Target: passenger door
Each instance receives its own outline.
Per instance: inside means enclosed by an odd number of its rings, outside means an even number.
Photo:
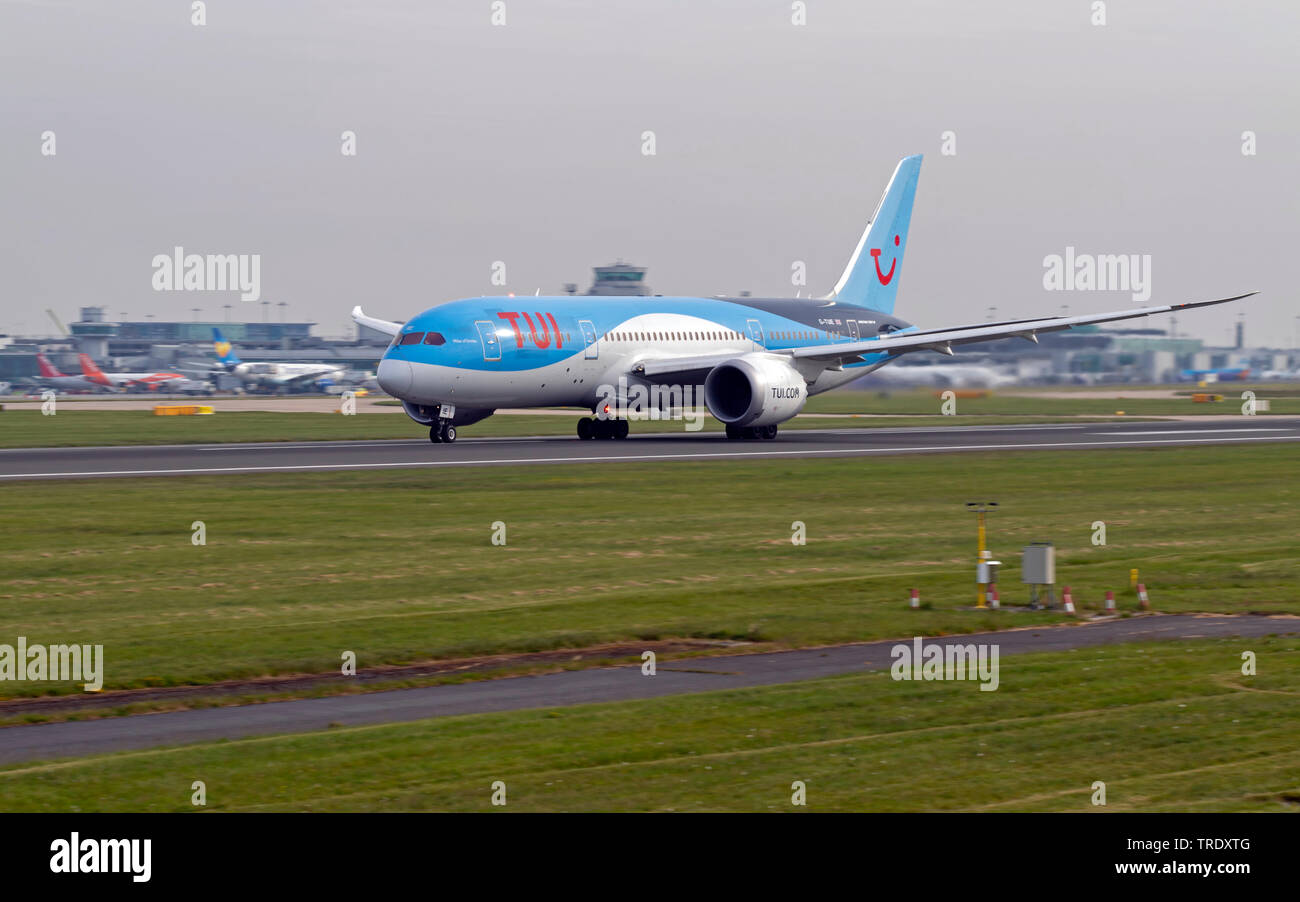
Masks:
[[[501,357],[501,347],[494,323],[486,321],[476,321],[476,325],[482,344],[484,361],[499,361]]]
[[[598,346],[596,332],[593,324],[587,320],[580,320],[579,324],[585,346],[584,355],[584,359],[598,359]]]

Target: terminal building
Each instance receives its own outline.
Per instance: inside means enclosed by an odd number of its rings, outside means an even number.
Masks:
[[[1065,332],[1039,334],[1039,343],[1001,341],[964,345],[953,358],[922,352],[907,354],[866,381],[888,381],[904,377],[943,385],[945,368],[956,367],[997,376],[996,382],[1025,384],[1166,383],[1185,381],[1188,370],[1249,369],[1245,379],[1300,378],[1300,350],[1246,347],[1244,320],[1237,321],[1233,347],[1211,347],[1199,339],[1176,336],[1172,319],[1169,329],[1084,326]],[[0,335],[0,383],[38,375],[36,352],[43,351],[64,373],[79,374],[78,353],[85,353],[105,368],[190,370],[215,367],[212,330],[218,327],[243,358],[276,362],[332,363],[354,371],[372,371],[392,338],[386,333],[360,326],[353,340],[331,340],[312,336],[313,322],[268,322],[269,302],[263,302],[263,322],[185,322],[153,319],[112,321],[102,306],[82,306],[79,319],[66,328],[51,314],[63,335],[26,338]],[[620,261],[595,268],[587,296],[649,296],[653,293],[645,280],[646,268]],[[564,292],[577,296],[578,286],[569,282]],[[933,379],[927,376],[922,367],[933,367]],[[954,385],[969,376],[957,374]]]
[[[43,351],[55,366],[69,375],[81,372],[77,354],[86,353],[100,365],[117,369],[199,369],[217,366],[213,352],[213,329],[218,327],[242,358],[263,361],[332,363],[358,370],[373,370],[391,337],[377,332],[373,338],[361,335],[354,341],[332,341],[312,336],[312,322],[238,322],[143,320],[109,320],[103,306],[80,307],[80,318],[65,328],[55,319],[64,334],[30,338],[0,337],[0,382],[38,376],[37,352]]]
[[[627,264],[620,260],[613,265],[593,267],[594,278],[593,283],[585,294],[589,296],[648,296],[653,293],[643,279],[647,269]],[[571,295],[576,292],[577,284],[570,283],[565,286],[566,292]]]

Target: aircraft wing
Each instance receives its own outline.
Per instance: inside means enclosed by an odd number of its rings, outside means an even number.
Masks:
[[[359,324],[390,335],[397,335],[402,328],[402,324],[376,318],[365,315],[359,304],[352,309],[352,318]]]
[[[828,344],[772,351],[798,359],[824,362],[828,365],[859,360],[863,354],[899,354],[920,350],[932,350],[952,356],[954,345],[1017,337],[1036,342],[1038,333],[1068,330],[1076,326],[1122,320],[1232,302],[1259,293],[1253,291],[1240,295],[1219,299],[1074,316],[1060,316],[900,332],[862,341],[844,341]],[[649,377],[705,373],[713,367],[737,356],[739,352],[688,357],[647,358],[632,366],[633,372]]]
[[[649,377],[672,375],[684,377],[695,375],[702,376],[716,366],[747,352],[738,351],[728,353],[692,356],[688,357],[647,358],[632,365],[632,372]]]
[[[1036,342],[1038,333],[1068,330],[1075,326],[1131,319],[1159,313],[1167,313],[1236,301],[1259,293],[1253,292],[1226,298],[1169,305],[1145,307],[1103,313],[978,324],[956,327],[901,332],[869,340],[798,348],[789,352],[796,358],[830,359],[851,357],[867,353],[899,353],[916,350],[932,350],[951,355],[953,345],[1017,337]]]
[[[334,379],[342,370],[336,367],[330,370],[302,373],[296,375],[276,378],[273,383],[278,386],[289,387],[308,384],[323,379]]]

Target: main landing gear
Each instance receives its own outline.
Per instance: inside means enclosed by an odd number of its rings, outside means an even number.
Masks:
[[[430,428],[429,437],[430,441],[434,443],[453,443],[456,439],[456,430],[449,420],[441,419]]]
[[[577,435],[581,440],[600,439],[627,439],[629,432],[629,423],[625,420],[584,417],[577,422]]]
[[[751,427],[726,426],[726,434],[728,439],[735,440],[771,440],[776,438],[779,427],[775,424],[765,426]]]

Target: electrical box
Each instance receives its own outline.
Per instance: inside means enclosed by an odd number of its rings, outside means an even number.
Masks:
[[[1035,542],[1025,547],[1023,551],[1022,566],[1022,583],[1041,585],[1055,585],[1055,569],[1054,546],[1051,542]]]

